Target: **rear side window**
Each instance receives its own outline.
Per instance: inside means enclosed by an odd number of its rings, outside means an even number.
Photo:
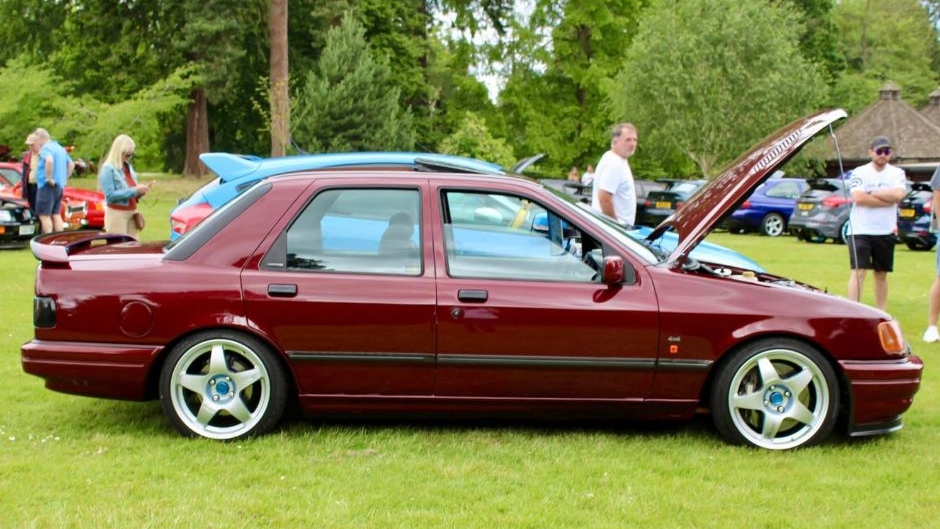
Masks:
[[[421,271],[420,193],[416,190],[402,189],[371,189],[356,188],[327,190],[317,195],[290,226],[286,234],[286,269],[303,271],[419,275]]]

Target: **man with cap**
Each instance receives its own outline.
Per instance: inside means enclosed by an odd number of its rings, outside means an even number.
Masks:
[[[888,290],[887,274],[893,270],[894,246],[896,241],[897,221],[897,205],[907,193],[905,174],[903,170],[889,163],[893,154],[890,140],[884,136],[877,136],[872,140],[868,154],[871,158],[871,162],[855,169],[848,184],[853,203],[849,218],[851,233],[848,242],[851,272],[848,284],[848,298],[859,302],[868,269],[873,271],[875,304],[881,311],[886,309]]]

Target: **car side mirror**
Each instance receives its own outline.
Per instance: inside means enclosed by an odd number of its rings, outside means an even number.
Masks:
[[[625,273],[625,267],[623,259],[619,256],[608,256],[604,258],[603,265],[602,283],[610,285],[624,283]]]

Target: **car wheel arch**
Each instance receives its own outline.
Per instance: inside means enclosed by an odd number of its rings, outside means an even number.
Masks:
[[[840,397],[840,405],[838,410],[840,422],[844,418],[850,408],[850,400],[849,383],[843,371],[836,360],[827,349],[803,336],[790,333],[766,333],[762,334],[755,334],[744,339],[737,341],[718,356],[712,364],[700,390],[699,399],[700,405],[710,411],[712,390],[718,376],[738,351],[745,349],[763,341],[787,341],[799,344],[813,349],[821,355],[835,373]]]
[[[165,344],[155,360],[151,365],[147,378],[147,397],[151,400],[159,399],[159,385],[161,373],[169,355],[179,344],[200,334],[210,334],[214,332],[228,332],[243,335],[261,341],[272,351],[276,353],[274,356],[279,363],[282,370],[287,376],[289,401],[296,399],[296,374],[291,364],[282,350],[271,340],[267,336],[252,329],[239,326],[223,326],[219,325],[192,329],[174,338]]]

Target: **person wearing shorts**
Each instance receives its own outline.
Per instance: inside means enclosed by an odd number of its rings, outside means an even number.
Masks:
[[[929,343],[936,342],[940,342],[940,333],[937,326],[938,320],[940,317],[940,246],[936,254],[936,273],[929,294],[928,319],[928,325],[923,335],[923,341]],[[932,191],[932,197],[931,220],[930,226],[932,232],[937,233],[937,208],[940,207],[940,167],[939,165],[931,177],[930,184]]]
[[[74,164],[64,147],[50,138],[49,132],[42,128],[37,128],[35,132],[36,141],[41,145],[37,161],[32,162],[37,164],[37,180],[36,213],[39,218],[42,234],[63,230],[63,223],[61,215],[61,203],[65,185],[74,168]]]
[[[892,155],[892,145],[886,136],[877,136],[871,142],[869,152],[872,161],[854,170],[848,185],[853,202],[849,220],[851,232],[848,242],[851,272],[848,284],[848,298],[859,302],[868,270],[873,270],[875,305],[882,310],[886,310],[888,291],[887,273],[892,272],[897,228],[897,206],[906,194],[906,178],[903,170],[889,163]]]

